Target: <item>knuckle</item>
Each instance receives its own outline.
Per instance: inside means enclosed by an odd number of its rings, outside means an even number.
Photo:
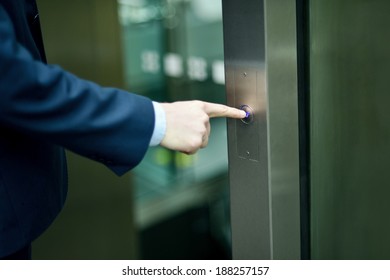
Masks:
[[[198,150],[201,146],[203,141],[202,142],[202,137],[198,137],[194,139],[193,139],[191,143],[190,144],[190,149],[194,151]]]
[[[201,136],[202,137],[207,134],[207,128],[204,126],[203,126],[199,128],[199,133]]]
[[[221,105],[222,110],[221,108],[221,110],[223,114],[227,114],[229,112],[229,108],[225,106]]]
[[[188,142],[184,150],[183,151],[184,153],[189,154],[193,154],[198,150],[200,146],[199,145],[196,141],[192,140],[193,141]]]
[[[200,117],[200,122],[204,125],[208,125],[208,124],[210,120],[209,116],[205,113]]]
[[[202,101],[197,101],[197,105],[199,109],[203,112],[206,112],[206,103]]]
[[[203,102],[198,100],[194,100],[193,103],[193,105],[202,109],[204,107],[204,103]]]

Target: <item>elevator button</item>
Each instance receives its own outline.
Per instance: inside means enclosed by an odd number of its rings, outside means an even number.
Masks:
[[[251,107],[247,105],[242,105],[241,104],[240,109],[246,112],[246,117],[240,120],[244,123],[247,124],[248,124],[252,122],[253,122],[253,111]]]

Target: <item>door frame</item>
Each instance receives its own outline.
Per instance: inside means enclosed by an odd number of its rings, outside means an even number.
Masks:
[[[298,71],[302,67],[298,63],[298,41],[297,22],[297,4],[295,0],[249,0],[245,1],[223,0],[223,14],[225,61],[227,105],[238,107],[248,104],[254,119],[247,124],[239,120],[228,120],[228,142],[232,240],[233,259],[296,259],[307,258],[303,250],[301,220],[305,224],[306,219],[301,210],[301,193],[300,130],[299,116]]]

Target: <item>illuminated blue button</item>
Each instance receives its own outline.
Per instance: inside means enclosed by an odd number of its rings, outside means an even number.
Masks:
[[[253,112],[252,108],[247,105],[242,105],[241,104],[240,109],[246,112],[246,116],[242,119],[241,120],[243,123],[248,124],[252,122],[253,120]]]

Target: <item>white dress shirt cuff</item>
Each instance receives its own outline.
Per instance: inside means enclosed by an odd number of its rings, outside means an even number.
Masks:
[[[149,146],[156,146],[160,144],[163,139],[165,135],[166,129],[166,119],[165,112],[161,105],[157,102],[152,101],[155,115],[155,124],[154,129],[151,140]]]

